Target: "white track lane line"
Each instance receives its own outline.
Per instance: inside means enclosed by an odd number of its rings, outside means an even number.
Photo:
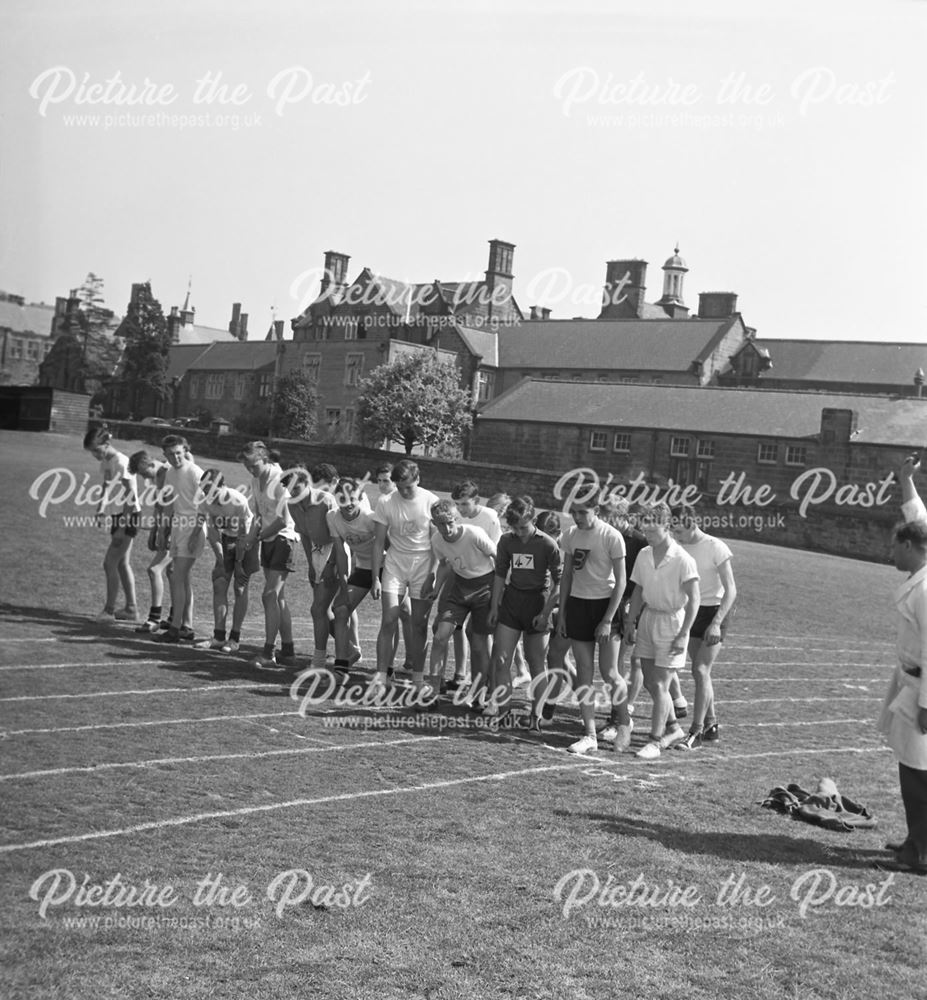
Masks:
[[[423,792],[491,781],[499,782],[512,778],[551,772],[580,769],[584,764],[578,762],[536,767],[386,789],[345,793],[315,798],[298,799],[230,810],[194,814],[137,824],[130,827],[112,829],[16,844],[0,845],[0,855],[25,850],[104,839],[209,821],[325,804]]]
[[[216,663],[212,658],[197,657],[189,660],[177,660],[155,659],[135,660],[117,659],[99,662],[70,662],[43,664],[13,665],[0,666],[1,672],[69,669],[76,668],[85,668],[98,670],[108,667],[147,666],[171,664],[190,665]]]
[[[444,736],[419,736],[390,741],[370,741],[365,743],[347,744],[270,750],[266,751],[165,758],[123,762],[114,762],[85,766],[76,766],[7,774],[0,774],[0,781],[10,781],[31,778],[81,773],[95,773],[108,770],[127,769],[143,769],[165,765],[266,758],[284,756],[295,756],[313,753],[322,753],[361,748],[401,745],[449,738]]]
[[[289,684],[261,683],[257,681],[242,683],[230,683],[184,688],[169,688],[137,689],[116,691],[87,692],[63,694],[15,696],[0,697],[0,703],[105,697],[140,696],[179,693],[199,693],[220,690],[247,689],[256,687],[266,689],[280,688],[285,690],[289,688]]]
[[[29,728],[2,732],[2,738],[27,735],[39,735],[106,730],[209,723],[290,717],[301,715],[297,709],[289,712],[266,713],[214,716],[202,718],[182,718],[94,724],[48,728]]]

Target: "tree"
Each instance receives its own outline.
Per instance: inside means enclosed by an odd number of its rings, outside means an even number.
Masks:
[[[276,437],[309,440],[314,436],[317,425],[318,398],[315,384],[303,370],[295,369],[277,380],[274,396],[272,436]]]
[[[72,391],[87,393],[97,399],[113,378],[121,353],[121,343],[115,338],[112,328],[114,320],[113,312],[103,306],[103,279],[90,272],[80,287],[72,293],[61,331],[55,340],[50,351],[39,367],[39,384]]]
[[[128,396],[128,409],[135,413],[141,411],[146,394],[162,401],[170,398],[173,390],[168,374],[168,360],[171,341],[161,305],[152,295],[148,282],[133,286],[132,295],[126,315],[117,332],[125,338],[125,349],[122,360],[121,377]]]
[[[416,444],[429,448],[458,443],[472,423],[469,393],[459,385],[460,371],[456,364],[442,361],[436,352],[423,350],[403,354],[390,363],[378,367],[359,384],[357,410],[366,438],[401,442],[409,455]]]

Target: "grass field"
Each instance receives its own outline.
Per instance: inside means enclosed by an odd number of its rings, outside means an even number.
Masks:
[[[724,739],[691,755],[671,751],[650,764],[606,751],[581,759],[564,752],[578,733],[575,711],[563,710],[542,738],[523,732],[490,733],[448,702],[426,717],[324,704],[301,715],[283,679],[250,668],[261,634],[257,582],[241,658],[157,645],[122,625],[101,626],[103,531],[65,526],[62,517],[89,511],[68,502],[40,512],[27,493],[36,476],[56,466],[97,477],[97,467],[74,438],[0,432],[5,474],[0,489],[5,519],[0,589],[3,831],[0,840],[4,997],[325,998],[790,998],[925,997],[925,880],[874,869],[884,841],[904,831],[896,767],[872,723],[892,664],[892,591],[900,576],[892,567],[733,541],[740,595],[738,619],[714,672]],[[823,775],[877,815],[879,829],[838,834],[792,821],[757,805],[771,787],[793,781],[812,788]],[[299,654],[312,649],[303,563],[290,586]],[[196,570],[198,633],[210,634],[209,569]],[[361,634],[369,664],[378,621],[377,608],[363,604]],[[146,605],[145,550],[135,552],[140,604]],[[630,905],[617,905],[621,885],[633,893]]]

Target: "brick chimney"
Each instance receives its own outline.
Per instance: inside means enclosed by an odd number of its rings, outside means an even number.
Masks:
[[[737,293],[729,292],[702,292],[699,296],[698,318],[707,319],[722,319],[732,317],[737,311]]]
[[[324,294],[331,285],[333,291],[345,286],[347,282],[347,270],[350,256],[339,252],[329,250],[324,253],[324,271],[321,282],[320,294]]]
[[[643,307],[645,299],[647,262],[639,259],[609,260],[606,265],[606,278],[603,293],[603,306],[599,315],[599,319],[640,318],[643,314]]]
[[[233,303],[231,318],[228,325],[228,330],[232,337],[239,341],[243,341],[247,339],[247,328],[248,314],[241,312],[241,303]]]
[[[512,310],[513,261],[515,245],[498,239],[489,240],[490,247],[488,265],[485,275],[485,281],[487,292],[487,319],[495,315],[502,317],[509,315]]]

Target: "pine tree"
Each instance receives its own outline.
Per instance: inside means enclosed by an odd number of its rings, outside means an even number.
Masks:
[[[161,304],[152,295],[150,283],[133,286],[133,294],[125,317],[118,331],[126,340],[120,372],[130,410],[137,413],[142,409],[146,396],[161,400],[170,399],[173,389],[167,374],[169,357],[170,339]]]

